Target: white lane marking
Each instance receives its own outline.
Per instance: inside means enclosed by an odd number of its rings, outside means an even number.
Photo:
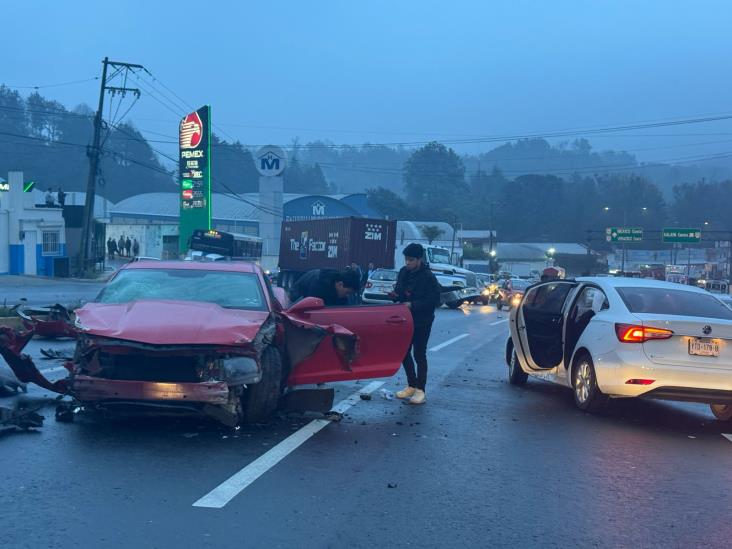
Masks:
[[[310,438],[332,422],[329,420],[320,419],[312,421],[291,435],[198,500],[192,506],[197,507],[219,509],[223,507],[251,484],[290,454]],[[370,394],[382,386],[386,382],[372,382],[363,388],[335,406],[332,410],[343,413],[356,404],[360,399],[360,394]]]
[[[435,346],[429,349],[430,352],[435,352],[440,350],[470,335],[466,333],[455,337],[445,342]]]
[[[495,326],[503,323],[508,322],[508,319],[503,319],[505,320],[502,320],[488,324],[491,326]]]
[[[723,438],[724,437],[731,442],[732,442],[732,434],[726,434],[722,433]]]

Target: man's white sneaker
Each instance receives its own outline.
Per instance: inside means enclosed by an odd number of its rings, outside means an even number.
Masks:
[[[409,399],[409,404],[422,404],[426,402],[426,395],[424,391],[422,390],[416,389],[414,392],[413,396]]]
[[[414,387],[407,386],[402,390],[397,392],[396,394],[397,398],[402,399],[404,399],[409,398],[413,396],[417,390],[418,389],[412,388]]]

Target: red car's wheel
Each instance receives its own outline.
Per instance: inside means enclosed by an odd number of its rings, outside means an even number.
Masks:
[[[245,421],[249,423],[265,421],[276,411],[282,392],[282,362],[280,352],[276,347],[269,346],[263,350],[261,358],[262,378],[259,383],[249,385],[243,396],[242,408]]]

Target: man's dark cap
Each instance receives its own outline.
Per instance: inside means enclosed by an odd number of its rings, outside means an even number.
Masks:
[[[402,254],[406,257],[410,257],[420,259],[424,257],[424,249],[422,245],[418,243],[411,243],[405,247]]]

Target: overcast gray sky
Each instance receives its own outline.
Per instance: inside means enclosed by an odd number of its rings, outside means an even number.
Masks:
[[[594,127],[730,112],[732,1],[560,1],[418,0],[217,2],[187,1],[29,1],[2,3],[4,53],[0,58],[0,82],[17,86],[53,84],[98,76],[103,56],[143,65],[191,105],[212,104],[214,122],[229,136],[248,144],[287,144],[297,135],[304,141],[326,137],[338,143],[417,141]],[[591,138],[594,147],[633,150],[644,161],[732,151],[732,121]],[[140,129],[176,136],[178,116],[145,94],[128,116]],[[82,102],[96,106],[98,81],[39,90],[69,107]],[[462,153],[490,149],[496,144],[473,144],[457,147]]]

